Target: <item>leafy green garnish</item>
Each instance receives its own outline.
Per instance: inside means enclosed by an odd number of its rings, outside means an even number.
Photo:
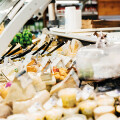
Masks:
[[[11,45],[17,45],[15,44],[20,43],[23,48],[26,48],[27,46],[32,44],[32,34],[29,30],[25,30],[21,33],[17,33],[15,37],[13,39],[11,43]]]

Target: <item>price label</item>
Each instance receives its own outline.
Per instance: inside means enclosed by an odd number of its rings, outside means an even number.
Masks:
[[[31,61],[32,55],[31,54],[27,54],[25,59],[23,63],[24,67],[25,66]]]
[[[32,80],[29,76],[28,73],[23,74],[22,76],[18,77],[19,82],[20,81],[22,88],[26,88],[31,82],[32,84]]]

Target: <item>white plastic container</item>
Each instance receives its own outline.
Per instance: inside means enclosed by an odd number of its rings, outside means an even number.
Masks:
[[[82,24],[81,23],[82,20],[80,19],[82,19],[81,10],[76,10],[76,8],[74,7],[66,7],[65,10],[65,29],[66,33],[73,32],[78,29],[81,29]]]

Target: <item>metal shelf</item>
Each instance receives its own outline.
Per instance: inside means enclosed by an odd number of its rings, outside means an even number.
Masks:
[[[93,4],[91,5],[97,5],[99,3],[96,1],[90,1],[86,2],[86,4],[91,4],[89,5]]]
[[[98,15],[98,12],[82,12],[82,15],[86,16],[89,15]]]

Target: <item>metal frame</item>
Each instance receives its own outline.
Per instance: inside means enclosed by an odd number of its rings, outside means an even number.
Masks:
[[[42,15],[45,10],[50,2],[52,1],[50,0],[31,0],[31,1],[22,7],[10,22],[6,27],[5,29],[0,36],[0,57],[1,57],[3,53],[7,48],[9,44],[13,38],[19,31],[30,18],[36,13],[40,11],[41,15]]]

